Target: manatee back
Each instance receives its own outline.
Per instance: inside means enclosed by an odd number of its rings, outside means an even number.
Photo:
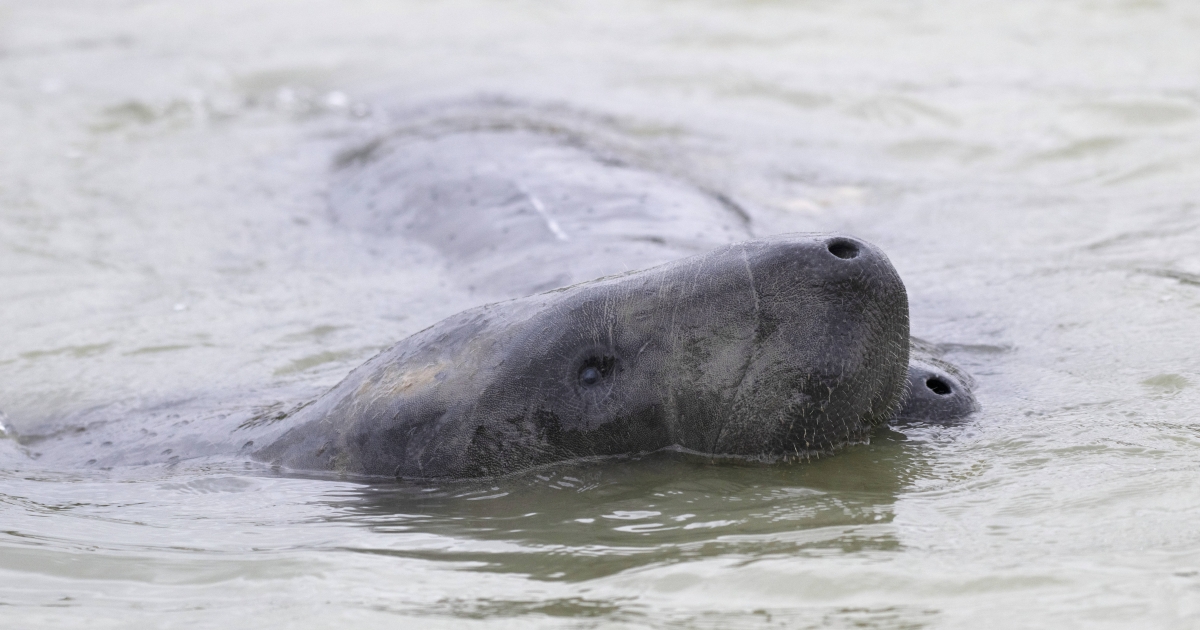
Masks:
[[[387,238],[403,238],[428,244],[467,288],[491,298],[518,297],[603,276],[650,267],[751,237],[748,218],[742,210],[721,196],[710,195],[689,184],[658,173],[631,168],[559,135],[515,129],[456,131],[429,136],[400,136],[380,141],[341,168],[331,191],[331,210],[337,223]]]

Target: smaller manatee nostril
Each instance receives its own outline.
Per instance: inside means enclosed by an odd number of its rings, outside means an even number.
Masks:
[[[931,391],[940,396],[945,396],[952,393],[951,387],[944,381],[938,378],[934,377],[926,380],[926,385]]]
[[[833,240],[828,243],[827,247],[830,253],[841,259],[853,259],[859,255],[859,248],[857,244],[847,239],[838,238]]]

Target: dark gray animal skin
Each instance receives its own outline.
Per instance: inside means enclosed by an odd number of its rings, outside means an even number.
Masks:
[[[894,416],[904,392],[909,349],[907,299],[903,284],[885,256],[871,245],[841,235],[787,235],[737,244],[652,269],[588,282],[538,295],[468,310],[406,339],[354,371],[343,383],[292,418],[293,428],[255,457],[292,469],[421,478],[492,476],[573,458],[648,452],[672,446],[697,453],[769,461],[812,457],[867,438],[874,427]]]
[[[466,110],[412,125],[416,132],[378,140],[349,155],[331,195],[335,221],[389,239],[411,239],[430,245],[466,286],[488,301],[513,298],[625,271],[645,268],[755,237],[750,213],[726,197],[644,168],[635,168],[591,140],[603,130],[569,131],[580,122],[578,115],[555,119],[549,111],[533,112],[525,105],[507,110],[458,104]],[[908,390],[899,417],[908,422],[954,423],[977,409],[967,377],[938,359],[934,345],[918,343],[913,346]]]

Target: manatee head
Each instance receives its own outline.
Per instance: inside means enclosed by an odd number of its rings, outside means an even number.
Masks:
[[[770,461],[811,457],[866,438],[872,428],[895,414],[907,385],[909,327],[905,287],[880,250],[860,240],[836,235],[788,235],[738,244],[651,269],[592,281],[542,294],[465,311],[404,340],[366,363],[330,392],[291,419],[292,429],[256,456],[291,468],[406,477],[465,477],[499,475],[566,459],[646,452],[672,447],[707,455]]]

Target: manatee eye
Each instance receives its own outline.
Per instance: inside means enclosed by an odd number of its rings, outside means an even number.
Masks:
[[[592,356],[584,361],[578,372],[579,383],[585,387],[593,386],[614,373],[616,364],[615,358],[608,356]]]
[[[596,366],[586,366],[580,371],[579,378],[580,382],[585,386],[589,386],[593,385],[599,381],[601,377],[601,372]]]

